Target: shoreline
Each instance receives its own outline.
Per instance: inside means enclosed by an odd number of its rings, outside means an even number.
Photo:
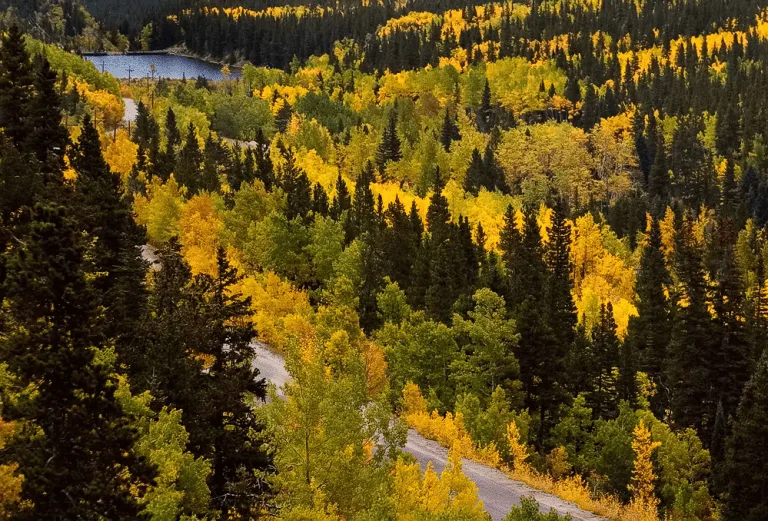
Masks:
[[[208,57],[204,57],[187,52],[184,48],[173,47],[164,50],[146,51],[141,51],[87,52],[83,52],[77,53],[83,57],[116,56],[177,56],[196,60],[202,62],[222,67],[226,65],[232,70],[241,71],[245,62],[240,62],[236,64],[230,64],[225,62],[212,59]]]

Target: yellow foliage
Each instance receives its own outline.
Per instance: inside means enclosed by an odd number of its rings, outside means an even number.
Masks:
[[[417,386],[410,382],[403,388],[404,418],[407,424],[425,437],[435,440],[466,458],[493,466],[497,466],[500,462],[500,456],[495,446],[482,448],[477,447],[468,434],[465,427],[462,413],[453,414],[448,412],[445,417],[440,416],[436,410],[429,415],[426,410],[426,405]]]
[[[371,342],[364,342],[362,355],[365,363],[365,369],[368,394],[371,397],[377,396],[385,387],[387,383],[387,376],[386,372],[387,366],[383,351],[380,347]]]
[[[322,157],[314,150],[307,150],[302,148],[295,154],[295,162],[296,166],[304,171],[312,183],[320,183],[326,191],[331,191],[335,186],[338,174],[338,167],[334,164],[324,161]]]
[[[513,186],[519,186],[525,199],[531,202],[545,200],[550,193],[555,192],[562,194],[574,203],[585,204],[600,192],[600,185],[592,174],[594,160],[588,149],[588,136],[582,130],[565,123],[549,122],[541,125],[521,126],[504,133],[498,151],[498,158],[505,171],[508,182]]]
[[[447,465],[439,477],[429,462],[422,478],[418,463],[406,463],[402,460],[397,461],[391,473],[396,501],[397,517],[398,521],[409,521],[420,518],[419,514],[424,513],[435,514],[460,513],[464,516],[473,516],[480,520],[485,518],[483,504],[478,498],[476,485],[463,474],[461,457],[456,451],[450,451]]]
[[[124,113],[124,105],[121,99],[106,90],[92,90],[89,84],[74,79],[76,89],[85,99],[87,103],[92,109],[95,122],[103,125],[109,129],[113,129],[117,127],[122,120]]]
[[[23,476],[16,473],[19,465],[12,464],[10,465],[0,465],[0,520],[5,520],[10,518],[10,508],[19,502],[23,480]]]
[[[507,429],[507,438],[510,449],[510,455],[512,462],[512,470],[518,472],[527,472],[529,467],[525,460],[529,457],[529,452],[525,443],[520,440],[520,433],[516,423],[513,421],[508,424]]]
[[[104,158],[112,171],[120,175],[124,185],[136,161],[138,146],[132,142],[126,129],[118,129],[115,140],[108,140],[103,152]],[[102,134],[102,138],[106,137]]]
[[[189,264],[193,274],[208,274],[215,277],[217,269],[217,251],[220,245],[220,236],[223,229],[223,224],[219,216],[212,196],[207,194],[193,196],[182,208],[179,220],[180,236],[180,241],[182,245],[182,253]]]
[[[584,324],[588,332],[596,321],[601,302],[609,301],[613,304],[618,336],[624,338],[630,316],[636,315],[637,311],[633,303],[635,295],[634,286],[636,273],[633,267],[626,264],[624,260],[609,251],[604,245],[606,226],[596,224],[591,213],[577,218],[572,230],[573,241],[571,251],[571,258],[574,268],[574,298],[580,322]]]
[[[628,488],[633,495],[633,503],[640,505],[644,505],[656,507],[659,501],[654,492],[656,477],[654,473],[651,457],[654,450],[662,445],[660,442],[653,442],[651,439],[651,433],[645,426],[644,421],[640,420],[633,432],[633,438],[632,447],[635,454],[635,460],[632,480]]]
[[[213,6],[209,7],[201,7],[200,12],[207,16],[218,15],[222,13],[236,20],[241,17],[258,17],[283,18],[291,16],[298,18],[309,16],[317,16],[321,17],[327,13],[333,12],[333,8],[317,6],[313,7],[307,6],[285,6],[269,7],[263,10],[257,11],[240,6],[228,8],[222,8]],[[184,10],[185,14],[190,15],[192,10]]]
[[[675,227],[675,215],[672,209],[668,206],[665,212],[664,218],[659,223],[660,230],[662,238],[662,247],[665,258],[668,263],[671,263],[674,253]]]
[[[411,12],[406,15],[396,18],[389,19],[384,26],[379,29],[379,36],[388,36],[397,31],[426,30],[437,20],[437,15],[427,12]]]
[[[147,196],[137,195],[134,202],[134,209],[137,223],[146,226],[149,239],[152,244],[159,245],[180,234],[179,220],[181,215],[183,205],[182,188],[172,177],[164,184],[158,177],[154,178],[147,188]]]
[[[240,282],[238,289],[244,296],[251,297],[251,307],[253,314],[254,325],[258,335],[261,340],[277,349],[282,349],[285,345],[285,319],[289,316],[309,316],[312,312],[307,293],[296,288],[272,272],[265,272],[244,277]]]

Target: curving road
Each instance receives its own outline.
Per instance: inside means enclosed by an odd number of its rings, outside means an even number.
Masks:
[[[463,460],[463,472],[477,485],[479,495],[487,511],[494,521],[503,521],[513,506],[519,505],[522,497],[535,497],[544,513],[553,508],[560,515],[570,514],[574,521],[606,521],[604,518],[583,510],[574,504],[563,500],[555,496],[536,490],[521,482],[513,480],[499,470],[468,460]],[[447,463],[448,450],[436,442],[423,437],[410,429],[404,451],[413,455],[424,470],[431,461],[436,472],[440,473]],[[281,387],[291,379],[281,356],[267,349],[263,344],[256,342],[254,346],[255,351],[254,366],[258,368],[262,376],[277,386],[278,394],[282,396]]]

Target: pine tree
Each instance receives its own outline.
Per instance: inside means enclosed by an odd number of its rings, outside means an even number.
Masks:
[[[509,204],[504,217],[504,224],[500,236],[499,248],[501,251],[501,259],[507,275],[509,290],[505,299],[509,307],[513,309],[522,302],[523,296],[518,284],[519,279],[518,272],[522,269],[520,265],[521,262],[520,251],[522,247],[522,237],[516,225],[515,209]]]
[[[84,117],[80,138],[71,155],[71,163],[77,174],[75,185],[73,212],[78,224],[95,240],[90,243],[88,258],[89,269],[94,277],[93,283],[98,292],[98,300],[107,310],[108,335],[117,339],[118,349],[122,348],[122,343],[133,335],[135,326],[143,317],[141,311],[147,298],[143,291],[146,267],[140,256],[139,248],[147,242],[144,232],[134,221],[132,207],[121,191],[119,177],[112,172],[102,156],[99,134],[92,124],[89,116]]]
[[[545,292],[547,276],[547,268],[544,260],[541,236],[534,209],[530,207],[525,210],[525,221],[520,245],[510,283],[514,292],[519,292],[518,298],[520,302],[516,315],[520,337],[516,354],[520,364],[521,380],[526,397],[526,405],[539,415],[539,431],[535,439],[538,448],[542,448],[549,429],[554,425],[557,411],[566,398],[564,387],[565,378],[564,357],[554,335],[548,319]]]
[[[329,203],[328,196],[323,187],[318,183],[314,184],[312,198],[312,210],[316,215],[327,216],[329,213]]]
[[[450,223],[451,217],[447,198],[442,193],[445,186],[438,168],[436,171],[435,180],[433,191],[427,211],[427,229],[430,234],[432,242],[435,246],[449,239],[451,227]]]
[[[768,353],[765,353],[745,389],[733,423],[733,432],[727,443],[727,452],[723,475],[727,490],[723,519],[727,521],[758,521],[768,518],[768,497],[765,492],[768,488],[768,453],[765,449],[768,444],[768,424],[765,420],[768,415]]]
[[[256,472],[269,470],[270,459],[253,435],[263,430],[246,398],[250,396],[263,400],[266,395],[266,384],[264,378],[258,379],[259,371],[252,366],[253,351],[250,345],[255,333],[250,318],[252,312],[250,298],[245,298],[235,290],[241,278],[235,268],[230,265],[222,248],[217,252],[217,270],[215,276],[199,275],[193,283],[204,291],[205,303],[202,319],[206,325],[200,343],[200,352],[213,358],[213,364],[204,378],[198,395],[203,405],[201,409],[202,416],[190,431],[190,442],[196,454],[209,458],[212,463],[212,475],[209,482],[213,503],[218,509],[245,517],[256,516],[266,482]]]
[[[256,141],[256,146],[252,149],[255,159],[256,177],[263,182],[266,189],[270,191],[275,183],[273,165],[270,156],[270,143],[265,137],[261,128],[257,132]]]
[[[635,352],[632,344],[625,340],[620,344],[619,362],[617,384],[617,391],[618,399],[625,401],[633,406],[636,404],[639,392],[637,378],[637,362]]]
[[[3,130],[5,135],[14,145],[22,146],[26,141],[32,132],[32,123],[28,118],[33,91],[34,76],[30,59],[25,47],[24,36],[18,26],[13,24],[0,40],[0,126]]]
[[[495,125],[493,109],[491,102],[491,92],[489,83],[486,77],[486,79],[482,96],[477,121],[478,131],[488,134]]]
[[[694,237],[692,217],[686,216],[676,234],[675,251],[675,264],[681,287],[681,296],[687,305],[679,305],[675,312],[670,350],[670,384],[672,396],[672,415],[678,425],[695,427],[704,439],[710,439],[716,408],[717,396],[713,396],[713,384],[716,380],[716,373],[713,367],[718,358],[718,344],[713,322],[710,314],[701,248]]]
[[[441,134],[440,141],[446,153],[450,151],[450,146],[453,141],[461,139],[458,127],[455,122],[448,109],[446,108]]]
[[[732,222],[727,218],[719,218],[717,231],[718,239],[717,253],[718,259],[714,275],[715,283],[713,302],[716,332],[719,338],[718,359],[713,361],[714,380],[710,383],[714,386],[718,401],[722,403],[726,416],[734,414],[741,396],[742,390],[749,377],[749,362],[752,350],[749,343],[746,324],[745,298],[746,289],[742,282],[736,255],[736,240]]]
[[[557,198],[553,207],[552,225],[548,231],[549,241],[545,255],[548,271],[547,291],[548,307],[548,314],[550,322],[558,325],[554,330],[558,345],[564,355],[573,343],[577,321],[576,310],[572,295],[573,286],[572,265],[570,260],[571,240],[571,227],[566,221],[566,211],[564,203],[561,198]]]
[[[483,165],[485,177],[483,184],[489,191],[498,190],[506,194],[510,192],[504,176],[504,171],[496,158],[493,140],[496,133],[492,133],[491,140],[485,150],[483,157]]]
[[[27,427],[15,433],[0,456],[1,463],[16,462],[24,476],[22,498],[30,507],[16,513],[14,518],[23,520],[56,519],[137,519],[140,509],[135,493],[141,494],[153,472],[133,455],[134,434],[114,397],[114,386],[103,367],[95,362],[95,348],[105,347],[107,342],[100,324],[97,302],[82,269],[83,253],[78,240],[79,232],[61,207],[36,205],[30,230],[22,248],[11,255],[6,283],[6,312],[17,327],[3,338],[1,349],[7,356],[8,367],[22,388],[34,385],[35,393],[22,393],[14,399],[4,396],[3,419],[23,422]]]
[[[52,70],[49,62],[43,55],[36,55],[34,61],[34,92],[28,108],[28,121],[31,129],[25,144],[25,148],[35,155],[36,159],[42,166],[42,172],[47,183],[61,184],[64,167],[64,154],[69,142],[68,132],[61,122],[61,99],[56,85],[57,77],[56,72]]]
[[[464,190],[476,196],[483,183],[484,177],[484,166],[482,158],[479,151],[475,148],[473,151],[471,161],[465,175],[464,184]]]
[[[219,175],[221,170],[227,171],[231,170],[230,160],[227,151],[218,139],[214,139],[213,134],[209,133],[203,152],[203,164],[197,185],[197,192],[218,193],[221,188],[221,184]]]
[[[200,357],[190,356],[199,352],[200,339],[204,337],[205,324],[200,319],[200,310],[204,308],[204,297],[200,288],[191,286],[191,270],[181,254],[181,245],[173,238],[157,252],[160,269],[151,271],[151,291],[148,304],[148,320],[139,328],[143,341],[137,342],[129,351],[121,354],[131,371],[131,382],[136,392],[150,391],[157,408],[165,406],[184,410],[184,423],[189,427],[195,423],[191,419],[200,417],[202,405],[198,395],[204,376],[202,363]]]
[[[336,220],[341,219],[343,212],[347,211],[351,208],[352,203],[347,184],[339,173],[336,181],[335,190],[335,194],[330,209],[330,215]]]
[[[183,186],[187,187],[191,195],[198,193],[201,174],[201,167],[203,160],[203,155],[200,149],[196,131],[194,124],[190,123],[184,145],[179,154],[175,172],[176,180]]]
[[[151,158],[154,150],[156,152],[159,147],[159,128],[155,120],[144,103],[141,100],[137,105],[137,114],[132,137],[133,141],[142,146],[150,153]]]
[[[671,322],[670,305],[666,295],[667,289],[671,284],[671,278],[667,269],[662,248],[662,238],[658,219],[654,219],[651,223],[647,245],[643,249],[636,281],[636,287],[638,316],[630,318],[628,329],[628,337],[625,343],[632,345],[638,359],[638,368],[647,374],[651,381],[660,389],[668,387],[663,381],[671,335]],[[665,408],[664,393],[658,393],[651,402],[654,412],[661,414]]]
[[[389,205],[386,211],[386,215],[389,226],[384,232],[382,249],[384,258],[387,265],[386,272],[393,282],[397,282],[400,288],[407,291],[410,283],[412,266],[418,245],[412,231],[412,224],[404,206],[397,195],[395,201]]]
[[[375,226],[375,206],[374,197],[370,185],[373,181],[374,172],[373,165],[369,162],[363,170],[358,178],[355,188],[350,217],[350,224],[353,235],[349,240],[367,233],[373,233]]]
[[[311,184],[305,172],[295,165],[295,159],[293,153],[290,149],[283,148],[282,153],[285,159],[285,163],[281,166],[279,178],[281,187],[286,194],[287,201],[286,202],[285,214],[289,221],[298,217],[305,218],[312,208],[312,189]]]
[[[399,161],[402,157],[400,140],[397,134],[397,113],[394,108],[390,110],[388,123],[384,130],[376,155],[376,163],[379,172],[383,179],[387,163],[391,161]]]
[[[600,117],[599,112],[599,102],[594,85],[588,84],[586,88],[586,92],[583,103],[581,114],[580,126],[586,130],[591,130],[598,122]]]
[[[608,304],[601,304],[598,322],[592,332],[591,352],[592,366],[592,388],[588,396],[589,402],[595,418],[609,418],[614,417],[618,409],[618,384],[617,379],[620,362],[620,344],[616,331],[616,324],[614,318],[612,305],[609,301]]]
[[[721,185],[720,210],[722,215],[730,219],[734,219],[737,213],[739,198],[738,188],[735,177],[735,166],[733,158],[730,157],[726,159],[726,168]]]
[[[571,102],[571,103],[575,104],[581,100],[581,93],[579,84],[578,79],[576,75],[569,75],[567,78],[564,93],[565,98]]]
[[[275,117],[275,124],[279,132],[284,134],[293,115],[293,111],[290,105],[285,101],[281,106],[277,113]]]
[[[361,248],[361,278],[358,302],[358,306],[360,325],[366,333],[371,333],[381,325],[381,319],[378,312],[377,296],[384,287],[385,265],[382,230],[376,225],[372,218],[370,224],[363,228],[360,236]],[[375,216],[372,212],[369,219]]]
[[[166,115],[165,124],[165,130],[166,144],[165,149],[160,156],[160,164],[156,170],[156,174],[164,181],[167,181],[176,168],[177,150],[181,145],[182,138],[178,126],[176,117],[173,109],[169,107]]]
[[[643,174],[644,181],[647,188],[651,168],[654,159],[649,148],[647,139],[645,135],[645,116],[640,110],[636,110],[633,122],[633,128],[635,147],[638,159],[638,165]]]
[[[670,179],[663,135],[660,133],[657,138],[655,149],[656,153],[649,173],[648,184],[648,193],[652,198],[657,197],[663,200],[667,200],[669,193],[669,189]]]

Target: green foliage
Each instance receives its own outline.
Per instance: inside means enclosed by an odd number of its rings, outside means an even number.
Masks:
[[[32,38],[26,38],[26,46],[30,54],[44,54],[53,68],[60,72],[65,72],[68,76],[73,77],[85,82],[96,90],[105,90],[116,96],[120,97],[120,88],[119,83],[112,75],[101,73],[93,63],[54,45],[49,45]]]
[[[505,519],[505,521],[555,521],[564,520],[569,521],[573,518],[569,515],[562,517],[556,514],[553,510],[548,513],[541,513],[539,505],[532,497],[525,497],[521,499],[521,505],[512,509]]]
[[[242,95],[229,96],[224,93],[217,93],[212,97],[211,102],[215,108],[211,118],[211,129],[223,136],[245,141],[252,141],[256,139],[258,131],[262,130],[268,134],[273,133],[274,121],[270,108],[269,103],[259,98]]]
[[[453,319],[452,332],[461,351],[460,357],[451,364],[451,378],[455,385],[458,393],[471,393],[487,401],[499,386],[513,402],[520,392],[519,367],[514,354],[518,338],[514,321],[508,318],[504,299],[486,288],[482,288],[473,295],[475,309],[468,312],[469,320],[456,314]]]
[[[152,399],[148,392],[137,395],[131,395],[127,382],[123,377],[115,394],[121,407],[134,423],[138,434],[134,449],[137,454],[158,468],[158,474],[144,499],[144,513],[153,521],[172,521],[182,516],[188,519],[202,518],[209,513],[210,491],[206,481],[211,471],[210,462],[200,458],[196,458],[187,451],[189,436],[182,423],[182,410],[163,408],[156,414],[149,406]]]

